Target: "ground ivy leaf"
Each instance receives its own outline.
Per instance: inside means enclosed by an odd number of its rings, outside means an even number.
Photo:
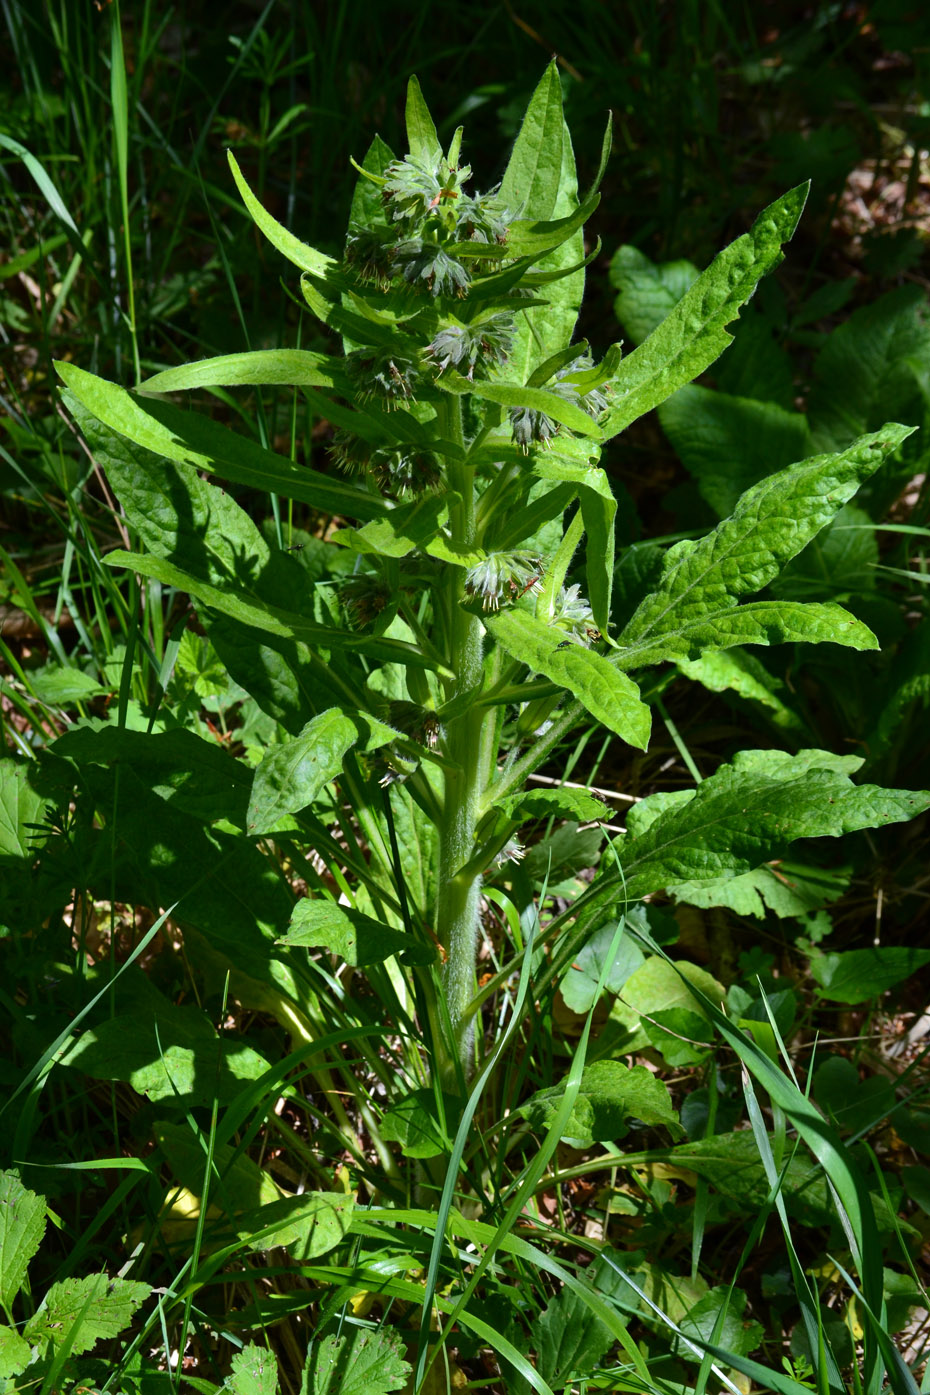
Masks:
[[[604,961],[610,949],[617,928],[610,922],[594,934],[581,949],[561,982],[561,991],[567,1005],[577,1013],[586,1013],[596,1000],[597,989]],[[629,978],[644,962],[644,955],[630,935],[623,935],[606,977],[605,990],[616,995],[621,991]]]
[[[607,659],[591,650],[575,645],[560,650],[561,632],[548,626],[525,611],[513,609],[486,618],[484,623],[501,645],[510,655],[574,694],[590,713],[630,744],[640,749],[647,749],[651,726],[651,713],[640,697],[638,688]]]
[[[31,1361],[32,1349],[29,1343],[13,1328],[0,1324],[0,1380],[6,1380],[21,1373]]]
[[[330,708],[310,720],[298,736],[270,749],[256,770],[247,817],[249,830],[259,835],[271,830],[283,815],[297,812],[310,804],[326,783],[341,772],[343,756],[358,740],[358,731],[351,719],[338,709]]]
[[[50,1343],[55,1349],[67,1343],[72,1356],[88,1351],[101,1339],[116,1337],[128,1326],[135,1312],[152,1291],[147,1283],[109,1277],[105,1272],[79,1278],[69,1278],[50,1287],[40,1309],[29,1319],[23,1331],[24,1339],[34,1345]]]
[[[296,904],[286,936],[278,942],[289,945],[324,948],[341,957],[351,966],[364,966],[382,962],[409,944],[409,937],[360,912],[321,897],[301,899]]]
[[[680,1320],[681,1331],[688,1337],[696,1337],[740,1356],[746,1356],[760,1345],[764,1336],[764,1328],[759,1322],[743,1320],[748,1297],[739,1289],[731,1289],[726,1285],[720,1285],[710,1289]],[[676,1344],[680,1355],[689,1360],[701,1361],[702,1353],[696,1353],[682,1341]],[[721,1325],[717,1326],[721,1311],[725,1311]]]
[[[0,1175],[0,1302],[8,1313],[22,1285],[29,1262],[38,1251],[46,1228],[46,1203],[43,1197],[26,1188],[14,1173],[4,1170]]]
[[[276,1358],[273,1353],[250,1342],[233,1356],[231,1373],[224,1382],[222,1389],[232,1395],[276,1395],[278,1386]]]
[[[781,245],[792,236],[805,203],[809,186],[804,184],[790,191],[761,212],[750,230],[721,252],[680,299],[675,307],[641,345],[624,360],[614,380],[614,397],[604,428],[607,440],[703,372],[733,340],[725,328],[752,294],[759,280],[782,261]]]
[[[625,669],[656,662],[662,658],[691,659],[705,647],[722,648],[741,643],[770,643],[773,639],[829,639],[859,647],[877,647],[873,636],[861,623],[837,606],[768,602],[739,606],[740,597],[761,590],[822,529],[887,455],[912,433],[913,428],[892,424],[872,435],[861,437],[844,452],[815,457],[769,477],[745,493],[733,514],[702,540],[676,543],[666,554],[658,588],[641,603],[617,640],[623,650],[616,659]]]
[[[437,1116],[435,1095],[431,1089],[424,1088],[412,1091],[384,1114],[381,1126],[381,1134],[384,1139],[399,1143],[404,1154],[413,1158],[430,1158],[450,1154],[452,1142]],[[453,1107],[454,1101],[447,1096],[447,1110]]]
[[[581,1147],[588,1147],[594,1142],[616,1141],[627,1135],[629,1118],[636,1118],[647,1124],[665,1126],[675,1138],[683,1134],[666,1086],[644,1066],[629,1067],[619,1061],[600,1061],[585,1067],[572,1113],[564,1128],[562,1137]],[[548,1129],[557,1115],[565,1090],[565,1082],[536,1092],[521,1109],[533,1127],[541,1131]]]
[[[909,946],[875,946],[865,949],[814,955],[810,961],[810,972],[818,986],[820,996],[831,1001],[854,1004],[870,1001],[909,977],[930,963],[930,950]]]
[[[346,1335],[338,1336],[332,1333],[315,1340],[310,1349],[302,1383],[303,1395],[387,1395],[405,1385],[412,1368],[403,1355],[403,1345],[398,1334],[387,1326],[375,1330],[355,1327],[348,1330]]]

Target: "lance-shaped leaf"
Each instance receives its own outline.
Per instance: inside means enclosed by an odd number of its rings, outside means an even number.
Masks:
[[[360,912],[322,897],[297,901],[285,938],[278,942],[286,945],[325,949],[341,957],[351,966],[364,966],[382,962],[410,944],[409,937]]]
[[[43,1197],[26,1188],[13,1172],[0,1172],[0,1300],[7,1311],[11,1308],[25,1278],[28,1264],[39,1250],[46,1227],[46,1205]]]
[[[806,201],[808,184],[793,189],[762,212],[749,231],[718,255],[663,321],[636,350],[625,359],[613,383],[614,394],[605,430],[608,439],[703,372],[733,341],[726,328],[752,294],[759,280],[782,261],[781,245],[792,236]]]
[[[534,92],[526,111],[501,184],[500,200],[511,208],[522,210],[527,217],[538,219],[550,218],[555,208],[561,184],[564,130],[561,83],[557,64],[553,59]]]
[[[590,448],[581,455],[576,449],[572,453],[575,458],[567,453],[575,443],[557,441],[552,451],[534,461],[534,473],[541,478],[561,482],[572,482],[577,488],[587,540],[586,555],[587,590],[595,625],[605,634],[608,628],[615,553],[614,519],[617,505],[605,471],[592,462]]]
[[[891,424],[873,435],[862,437],[844,452],[816,457],[767,478],[743,495],[733,515],[698,542],[682,541],[667,551],[658,588],[641,603],[618,639],[626,649],[617,660],[624,669],[657,662],[665,658],[692,659],[705,647],[726,648],[739,643],[770,643],[785,640],[829,640],[859,648],[877,647],[870,630],[838,606],[761,602],[740,606],[739,597],[762,589],[828,523],[857,488],[915,428]]]
[[[601,431],[593,419],[578,406],[555,393],[536,387],[522,386],[517,383],[470,381],[451,370],[446,370],[436,381],[436,385],[446,391],[461,395],[466,394],[508,407],[527,408],[542,412],[554,420],[587,437],[601,440]]]
[[[328,270],[338,264],[332,258],[303,243],[285,228],[265,210],[250,188],[242,175],[233,153],[230,149],[227,154],[234,180],[249,213],[260,230],[278,251],[294,264],[303,270],[312,272],[320,276],[325,276]]]
[[[591,650],[572,644],[565,648],[558,648],[563,641],[560,631],[543,623],[525,611],[513,609],[488,617],[483,621],[495,638],[510,655],[574,694],[589,712],[628,743],[640,749],[646,749],[651,728],[651,713],[640,697],[638,688],[608,660]]]
[[[415,76],[411,76],[408,83],[405,113],[405,120],[409,152],[414,159],[428,167],[434,167],[442,157],[442,150],[433,120],[425,101],[418,81]]]
[[[370,521],[361,529],[339,529],[332,536],[333,540],[359,553],[399,558],[407,555],[418,547],[425,547],[436,536],[447,517],[449,508],[460,502],[460,497],[452,492],[441,496],[427,494],[393,509],[383,518]]]
[[[342,361],[327,355],[303,350],[279,348],[224,355],[197,361],[160,372],[141,385],[145,392],[165,393],[216,386],[269,385],[289,385],[334,388],[348,395],[349,389]]]
[[[299,811],[312,802],[327,782],[340,773],[344,755],[358,740],[358,731],[351,719],[338,709],[330,708],[311,720],[297,737],[270,749],[256,770],[248,812],[248,828],[257,835],[270,831],[282,816]]]
[[[517,220],[508,228],[506,245],[496,247],[472,241],[455,244],[451,250],[459,257],[480,259],[512,257],[530,257],[534,261],[563,244],[588,220],[600,202],[600,195],[596,193],[564,217],[551,220]]]
[[[166,402],[138,399],[114,384],[70,364],[58,363],[55,368],[69,390],[63,397],[96,452],[114,453],[113,435],[123,437],[159,456],[245,486],[271,492],[306,503],[318,510],[350,517],[372,518],[386,511],[383,499],[291,462],[201,414],[187,412]]]
[[[818,751],[802,752],[795,756],[773,751],[745,751],[692,791],[678,791],[672,801],[660,795],[642,801],[627,817],[628,833],[615,843],[623,870],[623,886],[630,900],[684,883],[700,883],[743,874],[779,856],[796,838],[836,837],[849,832],[908,820],[930,807],[930,791],[891,791],[870,785],[856,786],[846,772],[859,763]]]

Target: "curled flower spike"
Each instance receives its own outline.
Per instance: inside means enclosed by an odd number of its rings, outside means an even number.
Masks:
[[[504,363],[512,350],[515,328],[513,317],[508,312],[496,312],[480,322],[469,324],[450,324],[440,329],[426,350],[426,355],[438,365],[440,374],[451,364],[472,380],[476,366],[483,368]]]
[[[558,431],[559,427],[558,423],[541,410],[522,407],[511,407],[509,413],[513,440],[526,454],[532,444],[538,443],[546,445]]]
[[[427,238],[418,236],[406,239],[393,247],[393,259],[404,279],[415,286],[422,282],[434,297],[440,295],[464,297],[470,284],[470,274],[463,265],[437,242]]]
[[[370,573],[360,573],[346,579],[339,589],[338,595],[351,624],[358,628],[364,628],[374,622],[391,601],[392,595],[391,589],[383,577]]]
[[[582,354],[557,372],[554,381],[549,385],[549,389],[565,399],[574,403],[595,420],[607,410],[609,405],[607,395],[595,386],[585,392],[580,385],[573,381],[573,376],[587,371],[594,366],[590,355]]]
[[[442,481],[440,462],[436,455],[426,450],[395,448],[375,451],[371,459],[372,471],[381,491],[386,494],[415,494],[436,489]]]
[[[466,592],[472,596],[481,596],[484,610],[498,610],[502,599],[506,602],[512,601],[527,593],[539,591],[542,567],[541,559],[528,552],[522,551],[513,553],[493,553],[467,571],[465,583]]]
[[[359,349],[354,351],[347,356],[346,362],[349,374],[356,386],[357,397],[362,400],[381,399],[390,409],[410,400],[416,401],[414,390],[421,376],[417,360],[396,350]]]
[[[563,644],[572,643],[586,647],[598,633],[593,624],[593,614],[587,599],[580,594],[580,585],[574,584],[567,588],[561,588],[556,599],[551,625],[565,632],[566,638]]]
[[[338,465],[348,473],[364,473],[369,467],[376,450],[371,444],[355,434],[343,428],[338,428],[335,432],[329,447],[330,452]]]
[[[345,262],[354,269],[360,279],[374,283],[384,290],[388,287],[395,272],[392,261],[390,234],[383,230],[374,228],[365,228],[354,224],[350,226],[345,247]]]

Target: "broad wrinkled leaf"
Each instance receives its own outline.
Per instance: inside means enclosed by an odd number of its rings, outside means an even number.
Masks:
[[[0,761],[0,866],[5,859],[26,859],[32,857],[31,848],[37,831],[30,826],[41,822],[47,800],[33,788],[30,782],[30,772],[28,763],[4,756]]]
[[[750,230],[718,255],[663,321],[635,351],[625,358],[614,382],[614,395],[604,430],[607,440],[702,373],[733,341],[726,328],[752,294],[759,280],[782,261],[781,245],[792,236],[806,200],[808,185],[802,185],[783,196],[760,214]]]
[[[664,1125],[676,1138],[683,1134],[666,1086],[644,1066],[629,1067],[620,1061],[599,1061],[585,1067],[576,1101],[561,1136],[577,1147],[588,1147],[595,1141],[616,1141],[628,1134],[630,1118],[652,1125]],[[536,1092],[521,1109],[535,1129],[543,1131],[551,1127],[566,1091],[563,1083]]]
[[[304,1375],[304,1389],[307,1395],[385,1395],[404,1386],[411,1372],[411,1365],[404,1359],[401,1338],[389,1327],[383,1326],[377,1329],[348,1328],[344,1336],[331,1334],[315,1339],[311,1346]]]
[[[270,1068],[270,1062],[240,1039],[218,1035],[206,1014],[195,1005],[177,1006],[166,999],[156,1011],[135,1012],[109,1019],[84,1033],[60,1061],[96,1079],[128,1081],[137,1092],[153,1100],[174,1101],[187,1107],[211,1104],[215,1098],[224,1104],[241,1092],[245,1081],[256,1080]]]
[[[651,1044],[660,1051],[671,1066],[693,1064],[703,1060],[713,1035],[709,1020],[698,998],[690,992],[689,985],[693,985],[717,1003],[723,1002],[726,996],[723,986],[706,971],[685,960],[678,961],[677,970],[664,959],[649,956],[631,975],[624,986],[622,1016],[626,1021],[631,1013],[636,1015]]]
[[[328,1253],[336,1247],[349,1231],[355,1204],[354,1197],[349,1193],[313,1191],[294,1196],[284,1196],[240,1213],[235,1219],[236,1231],[248,1250],[255,1253],[282,1246],[297,1262],[306,1262]]]
[[[874,946],[867,949],[856,949],[835,953],[817,954],[810,959],[810,972],[818,986],[820,996],[834,1002],[857,1004],[875,999],[891,988],[909,978],[930,963],[930,950],[911,946]]]
[[[670,1154],[670,1167],[679,1172],[695,1174],[707,1180],[716,1190],[740,1203],[748,1214],[756,1214],[765,1201],[770,1190],[764,1164],[751,1130],[714,1135],[706,1139],[680,1145]],[[799,1150],[788,1161],[781,1190],[790,1215],[806,1225],[818,1226],[829,1223],[834,1213],[823,1170],[805,1153]]]
[[[896,1102],[894,1084],[881,1076],[871,1076],[861,1081],[856,1065],[844,1057],[832,1055],[820,1060],[813,1077],[812,1094],[817,1104],[836,1127],[844,1131],[856,1132],[873,1128],[891,1112]]]
[[[278,1386],[276,1358],[272,1352],[253,1343],[249,1343],[233,1356],[231,1373],[224,1382],[222,1389],[232,1395],[276,1395]]]
[[[926,317],[926,295],[919,285],[902,286],[854,312],[829,337],[814,366],[814,377],[808,408],[816,443],[820,449],[841,449],[859,432],[875,429],[879,422],[900,413],[900,420],[921,421],[925,407],[930,369],[930,329]]]
[[[790,600],[804,600],[819,595],[838,600],[866,596],[875,590],[879,555],[876,529],[869,516],[864,510],[848,503],[836,516],[799,554],[788,563],[771,585],[772,594]]]
[[[681,1331],[688,1337],[702,1339],[737,1355],[746,1356],[761,1344],[766,1331],[760,1322],[745,1320],[746,1294],[740,1289],[731,1290],[725,1284],[710,1289],[680,1320]],[[676,1347],[680,1355],[692,1361],[702,1359],[683,1342],[677,1342]]]
[[[0,1174],[0,1301],[5,1309],[9,1311],[23,1283],[29,1262],[39,1250],[46,1228],[46,1199],[25,1187],[14,1173],[3,1170]]]
[[[126,442],[119,446],[111,437],[124,438],[154,455],[253,488],[293,498],[320,510],[349,517],[371,518],[385,511],[385,502],[375,495],[291,462],[202,414],[184,411],[166,402],[135,397],[122,388],[68,363],[57,363],[56,370],[69,391],[62,396],[97,454],[126,456]]]
[[[533,1333],[537,1356],[537,1371],[552,1389],[568,1388],[574,1378],[589,1376],[614,1343],[615,1339],[612,1333],[598,1318],[577,1292],[566,1288],[548,1304],[534,1324]],[[521,1383],[521,1390],[529,1391],[529,1383]]]
[[[50,1343],[54,1349],[68,1343],[71,1356],[88,1351],[100,1340],[116,1337],[127,1328],[134,1314],[151,1292],[149,1284],[97,1273],[81,1278],[69,1278],[51,1286],[40,1309],[30,1318],[23,1330],[23,1337],[33,1345]]]
[[[525,611],[513,609],[487,617],[484,623],[500,644],[511,656],[574,694],[587,710],[630,744],[641,749],[647,748],[651,726],[651,712],[640,698],[638,688],[609,661],[592,650],[574,645],[558,648],[563,641],[560,630],[545,625]]]
[[[837,900],[848,888],[851,874],[849,869],[830,870],[780,858],[776,864],[761,866],[741,875],[698,884],[684,883],[675,886],[674,901],[705,908],[724,906],[738,914],[763,918],[768,910],[780,918],[793,918],[805,916]]]
[[[912,428],[892,424],[837,454],[813,458],[764,480],[743,495],[733,515],[699,542],[682,541],[668,550],[659,587],[642,602],[618,639],[626,651],[617,656],[624,669],[669,658],[694,658],[703,647],[725,648],[738,643],[765,643],[777,639],[829,639],[856,647],[876,647],[874,638],[865,626],[836,606],[761,602],[739,606],[740,597],[762,589],[820,531],[889,453],[911,434]]]
[[[792,756],[777,752],[739,752],[732,764],[722,767],[692,792],[685,792],[638,834],[636,819],[646,820],[652,800],[643,800],[628,819],[628,834],[616,842],[624,873],[626,894],[632,899],[685,882],[703,882],[747,872],[780,855],[793,840],[806,837],[836,837],[855,830],[909,820],[930,806],[930,793],[886,790],[872,785],[856,786],[844,771],[830,768],[839,760],[828,753],[808,752]]]
[[[152,792],[172,806],[206,822],[225,819],[243,826],[254,772],[219,746],[183,729],[149,733],[122,728],[94,719],[88,724],[66,731],[51,747],[57,755],[73,759],[80,767],[89,763],[109,766],[128,765]]]
[[[327,782],[340,773],[344,755],[357,742],[358,732],[350,718],[336,708],[331,708],[313,718],[296,737],[269,749],[256,771],[247,816],[249,830],[259,835],[270,831],[282,816],[300,811],[315,799]]]
[[[614,254],[610,266],[610,282],[618,290],[613,306],[618,319],[635,346],[640,344],[666,319],[699,276],[698,269],[690,262],[682,260],[659,264],[654,263],[639,249],[631,245],[621,245]]]
[[[352,966],[364,966],[382,962],[409,945],[409,937],[360,912],[321,897],[316,899],[302,898],[295,906],[287,933],[280,943],[298,947],[323,948],[341,957]]]
[[[777,405],[691,385],[681,389],[659,407],[660,422],[685,467],[697,481],[701,494],[721,519],[733,512],[744,492],[764,478],[812,454],[813,449],[806,417]]]
[[[549,790],[532,789],[506,797],[495,804],[509,819],[523,821],[533,818],[538,819],[559,815],[586,822],[606,818],[608,811],[600,799],[584,790],[573,788],[563,787]]]
[[[707,649],[697,660],[678,660],[679,671],[690,680],[699,682],[712,692],[732,692],[742,699],[761,707],[763,716],[780,731],[799,737],[807,735],[807,727],[803,718],[788,702],[789,692],[785,683],[770,672],[755,655],[739,648],[728,650]]]
[[[94,697],[107,693],[112,690],[96,677],[79,669],[55,665],[29,673],[29,686],[42,702],[55,706],[85,702]]]

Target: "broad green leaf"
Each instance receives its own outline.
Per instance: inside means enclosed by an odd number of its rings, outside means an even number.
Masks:
[[[811,865],[780,859],[774,864],[761,866],[741,875],[722,878],[716,881],[697,883],[682,883],[676,886],[673,893],[675,901],[705,908],[724,906],[741,915],[763,918],[768,909],[780,918],[804,917],[836,900],[849,888],[850,869],[828,870]]]
[[[303,1389],[307,1395],[386,1395],[405,1386],[412,1368],[403,1355],[404,1348],[399,1334],[386,1325],[375,1329],[352,1327],[346,1329],[344,1335],[329,1334],[315,1339],[311,1346],[304,1374]]]
[[[412,75],[408,82],[405,113],[405,120],[409,152],[413,159],[428,168],[436,166],[442,156],[442,150],[433,120],[422,94],[418,79]]]
[[[271,1350],[249,1343],[233,1356],[231,1373],[225,1380],[222,1389],[232,1395],[277,1395],[278,1386],[276,1358]]]
[[[562,995],[567,1005],[576,1013],[586,1013],[596,1000],[596,992],[605,959],[610,950],[616,928],[612,921],[592,936],[579,952],[560,984]],[[612,963],[608,969],[605,981],[605,991],[614,994],[620,993],[628,979],[644,962],[644,955],[630,936],[624,935],[621,939]]]
[[[537,1352],[537,1371],[552,1389],[568,1389],[577,1380],[591,1375],[615,1341],[613,1333],[604,1325],[575,1291],[565,1288],[548,1304],[533,1325],[533,1344]]]
[[[29,686],[40,700],[51,705],[68,705],[79,702],[83,702],[111,691],[109,687],[94,676],[79,669],[49,664],[42,670],[29,673]]]
[[[722,519],[732,513],[744,492],[764,478],[812,454],[813,449],[806,417],[772,403],[744,398],[690,384],[681,389],[659,407],[659,421],[685,467],[697,481],[702,496]]]
[[[780,638],[827,638],[856,647],[876,647],[868,628],[837,607],[758,602],[739,608],[739,598],[765,587],[828,521],[912,430],[892,424],[837,454],[815,457],[764,480],[743,495],[734,513],[702,540],[676,543],[666,554],[661,580],[656,590],[641,603],[619,638],[619,645],[630,647],[617,658],[624,668],[658,661],[660,657],[691,659],[704,647],[726,648],[735,643],[765,643]],[[709,632],[719,626],[720,638],[715,642]]]
[[[249,830],[258,835],[270,831],[283,815],[298,812],[314,800],[327,782],[340,773],[344,755],[358,740],[358,732],[350,718],[336,708],[330,708],[311,720],[297,736],[279,746],[270,748],[255,772],[247,819]]]
[[[756,656],[742,649],[736,648],[730,650],[707,649],[695,660],[678,660],[679,671],[690,680],[699,682],[711,692],[732,692],[742,699],[760,706],[763,710],[762,715],[779,730],[795,736],[805,735],[808,729],[801,715],[794,711],[786,699],[788,692],[786,684],[769,672]]]
[[[6,1311],[10,1310],[24,1280],[29,1262],[40,1249],[46,1226],[46,1204],[44,1198],[25,1187],[14,1173],[3,1170],[0,1174],[0,1301]]]
[[[384,501],[377,496],[298,465],[199,413],[183,411],[169,403],[135,397],[122,388],[68,363],[59,363],[55,368],[68,390],[64,399],[107,470],[113,458],[127,458],[124,438],[165,461],[170,460],[249,487],[295,499],[321,511],[359,518],[375,517],[385,511]],[[141,454],[140,461],[149,460],[149,454]]]
[[[349,390],[343,361],[324,354],[295,349],[278,348],[225,355],[196,361],[158,373],[141,385],[141,391],[148,393],[168,393],[216,386],[283,385],[335,388],[347,394]]]
[[[51,1286],[40,1308],[28,1321],[23,1331],[24,1338],[33,1345],[50,1343],[54,1349],[68,1343],[70,1355],[78,1355],[89,1350],[100,1340],[116,1337],[128,1327],[134,1314],[151,1292],[149,1284],[99,1273],[80,1278],[69,1278]]]
[[[662,1053],[670,1065],[693,1064],[703,1059],[712,1037],[709,1020],[698,998],[690,992],[689,985],[694,985],[718,1004],[726,999],[725,989],[710,973],[687,961],[678,961],[677,967],[680,973],[663,959],[652,955],[634,971],[624,986],[622,995],[624,1008],[638,1016],[651,1044]]]
[[[791,560],[771,585],[772,593],[778,597],[794,601],[803,601],[818,595],[837,600],[862,596],[875,590],[879,552],[876,531],[867,512],[848,503],[824,530],[810,541],[800,554]]]
[[[820,1061],[813,1078],[812,1093],[816,1102],[835,1126],[843,1131],[856,1132],[872,1128],[890,1114],[896,1103],[895,1088],[891,1081],[880,1076],[871,1076],[861,1081],[857,1067],[845,1057],[830,1055]]]
[[[557,442],[552,450],[534,462],[534,473],[543,479],[574,484],[578,492],[586,536],[586,570],[588,595],[595,624],[605,635],[609,628],[611,589],[613,580],[615,549],[614,519],[617,505],[606,473],[591,458],[590,448],[586,448],[580,460],[573,459],[566,452],[567,442]]]
[[[578,1094],[570,1116],[561,1136],[577,1147],[589,1147],[594,1142],[617,1141],[629,1132],[628,1119],[635,1118],[646,1124],[665,1126],[676,1138],[683,1134],[666,1086],[644,1066],[629,1067],[620,1061],[598,1061],[584,1068]],[[557,1116],[565,1091],[565,1082],[536,1092],[521,1108],[533,1128],[543,1131],[549,1128]]]
[[[289,1200],[274,1179],[244,1152],[239,1152],[230,1145],[217,1143],[213,1153],[213,1167],[208,1190],[209,1206],[217,1208],[232,1231],[238,1226],[240,1216],[255,1214],[260,1216],[265,1207],[282,1200]],[[208,1163],[203,1139],[193,1132],[188,1123],[180,1124],[157,1120],[154,1126],[155,1139],[175,1179],[195,1197],[202,1198]]]
[[[324,277],[329,269],[337,265],[332,258],[301,242],[266,211],[255,196],[242,175],[232,151],[228,149],[227,156],[236,185],[250,215],[259,229],[278,251],[294,264],[304,270]]]
[[[322,897],[314,899],[303,898],[296,903],[286,935],[280,942],[292,946],[323,948],[341,957],[351,966],[364,966],[382,962],[409,945],[409,937],[360,912]]]
[[[0,1379],[5,1381],[23,1372],[32,1359],[32,1348],[16,1329],[0,1324]]]
[[[610,263],[610,281],[618,293],[614,302],[614,309],[618,319],[635,346],[639,345],[666,319],[699,276],[698,269],[688,261],[682,260],[659,264],[654,263],[639,249],[631,245],[620,245]]]
[[[651,726],[651,715],[647,706],[640,700],[638,688],[609,661],[593,651],[576,645],[560,649],[560,632],[544,624],[525,611],[513,609],[485,618],[485,626],[511,656],[574,694],[590,713],[633,746],[646,750]]]
[[[256,1253],[279,1247],[286,1248],[293,1259],[300,1263],[317,1258],[330,1252],[342,1241],[350,1228],[355,1203],[353,1195],[343,1192],[308,1191],[295,1196],[284,1196],[238,1214],[235,1219],[235,1227],[238,1235],[250,1252]]]
[[[911,946],[875,946],[870,948],[814,955],[810,961],[810,972],[818,986],[819,996],[830,1001],[855,1004],[871,1001],[916,973],[930,962],[930,950]]]
[[[109,1019],[84,1033],[61,1059],[61,1065],[72,1066],[95,1079],[128,1081],[136,1091],[154,1101],[165,1100],[189,1107],[229,1102],[242,1090],[243,1082],[257,1079],[270,1069],[270,1062],[239,1038],[218,1035],[206,1014],[195,1005],[177,1006],[166,999],[156,1011],[138,1011]]]
[[[384,1115],[380,1127],[381,1136],[387,1141],[399,1143],[404,1156],[415,1158],[431,1158],[450,1154],[453,1142],[437,1116],[436,1100],[432,1090],[425,1088],[413,1091],[394,1104]],[[451,1108],[454,1102],[450,1098],[448,1102]]]
[[[680,1320],[681,1331],[686,1337],[703,1339],[740,1356],[745,1356],[758,1348],[764,1338],[765,1330],[762,1324],[756,1321],[746,1321],[745,1314],[747,1295],[739,1289],[732,1290],[724,1284],[709,1290]],[[676,1342],[676,1349],[681,1356],[692,1361],[702,1359],[683,1342]]]
[[[733,340],[726,328],[752,294],[759,280],[782,261],[781,245],[792,236],[806,200],[808,186],[802,184],[762,211],[750,231],[721,252],[681,299],[668,316],[622,364],[615,379],[613,400],[604,426],[607,440],[702,373]]]
[[[32,857],[31,846],[37,832],[31,825],[41,823],[47,799],[33,788],[30,778],[34,773],[28,763],[8,757],[0,758],[0,865],[7,859],[26,859]]]
[[[748,872],[780,855],[793,840],[805,837],[833,837],[860,829],[909,820],[930,806],[930,794],[855,785],[844,771],[830,767],[840,758],[816,751],[792,756],[776,752],[746,751],[661,812],[648,827],[636,833],[636,820],[628,817],[628,834],[615,842],[624,871],[624,887],[631,900],[682,883],[707,882]],[[636,805],[636,819],[647,819],[651,798]]]
[[[878,423],[900,413],[900,420],[921,421],[925,407],[930,369],[930,332],[926,320],[926,296],[920,286],[902,286],[854,312],[829,337],[814,366],[814,377],[808,408],[816,443],[820,449],[841,449],[858,433],[875,429]]]
[[[363,227],[388,225],[381,194],[380,180],[395,157],[393,152],[377,134],[369,146],[361,165],[362,170],[375,176],[379,182],[375,182],[361,174],[356,182],[350,209],[349,224]]]
[[[148,733],[121,728],[95,719],[89,724],[66,731],[51,747],[57,755],[72,759],[80,766],[90,763],[111,766],[128,764],[159,798],[208,823],[223,818],[244,825],[253,771],[220,747],[184,729]]]

